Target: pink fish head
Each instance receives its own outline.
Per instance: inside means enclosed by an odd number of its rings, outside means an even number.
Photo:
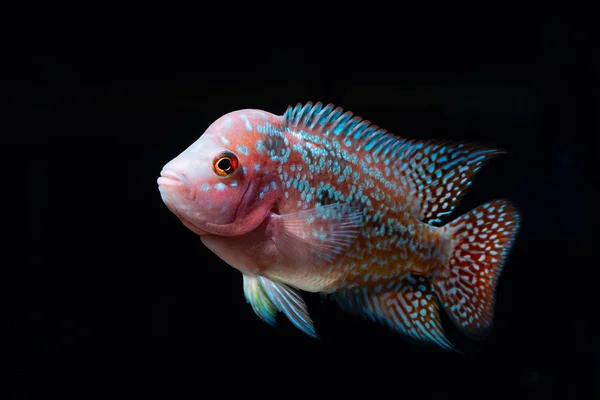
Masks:
[[[268,118],[276,121],[279,117],[256,110],[242,110],[229,113],[216,120],[201,137],[163,167],[158,180],[159,189],[162,200],[184,225],[199,235],[215,234],[229,236],[247,233],[257,228],[275,203],[277,194],[274,190],[265,192],[264,188],[269,182],[269,168],[264,166],[269,160],[258,153],[256,149],[260,135],[256,128],[264,126]]]

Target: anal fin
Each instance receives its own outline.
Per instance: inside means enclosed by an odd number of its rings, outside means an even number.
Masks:
[[[345,289],[335,292],[333,296],[342,309],[375,321],[380,322],[401,333],[410,339],[424,343],[435,344],[446,350],[454,350],[454,346],[446,339],[439,316],[437,300],[432,288],[426,278],[415,275],[407,275],[375,289],[360,288]]]

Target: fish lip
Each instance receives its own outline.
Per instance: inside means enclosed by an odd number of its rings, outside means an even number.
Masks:
[[[183,194],[187,199],[191,201],[195,201],[196,197],[196,192],[190,183],[190,182],[186,175],[170,170],[162,170],[158,179],[157,178],[157,183],[160,191],[169,190],[176,190]]]
[[[185,185],[188,181],[185,175],[180,173],[175,172],[170,170],[161,170],[159,178],[157,180],[157,185],[172,184],[181,184]]]

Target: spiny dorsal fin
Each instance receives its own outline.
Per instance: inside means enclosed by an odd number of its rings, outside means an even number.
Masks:
[[[399,137],[376,125],[336,106],[329,104],[307,102],[303,106],[300,102],[294,107],[288,107],[284,115],[284,122],[290,128],[299,131],[326,136],[332,135],[339,138],[340,150],[348,152],[356,152],[357,159],[378,165],[381,179],[390,176],[406,198],[414,199],[412,210],[420,220],[433,225],[440,225],[444,217],[450,214],[457,205],[470,185],[475,174],[482,166],[494,156],[504,152],[478,145],[436,140],[416,140]]]
[[[352,118],[353,114],[351,111],[344,111],[342,107],[337,107],[331,103],[325,106],[320,101],[315,104],[308,102],[303,105],[299,103],[294,107],[289,106],[284,115],[284,121],[287,126],[299,129],[311,130],[318,128],[322,131],[324,135],[332,134],[345,136],[350,140],[358,140],[368,138],[372,141],[377,138],[387,133],[387,131],[358,116]],[[396,140],[401,139],[396,136],[386,135]]]

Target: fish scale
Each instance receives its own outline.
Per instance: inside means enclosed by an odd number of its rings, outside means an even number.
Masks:
[[[335,201],[355,202],[363,209],[366,222],[351,251],[326,270],[329,274],[341,277],[338,287],[375,286],[382,280],[400,276],[409,271],[425,275],[445,261],[437,251],[430,251],[439,247],[442,239],[438,232],[429,225],[422,224],[412,213],[404,211],[416,208],[417,197],[404,195],[407,191],[416,192],[416,188],[407,183],[403,186],[396,184],[385,176],[402,176],[402,182],[407,182],[410,171],[384,162],[382,158],[394,150],[376,145],[383,140],[387,132],[364,121],[360,125],[358,118],[350,119],[351,113],[342,113],[340,108],[327,114],[328,108],[312,107],[306,105],[302,108],[289,108],[284,117],[284,127],[275,136],[283,136],[284,131],[288,141],[271,141],[271,153],[277,155],[279,150],[293,149],[291,156],[286,159],[274,158],[280,162],[280,181],[286,187],[288,194],[278,206],[281,213],[294,212],[296,208],[307,209],[320,206],[324,192]],[[415,146],[406,148],[408,158],[418,148],[422,147],[420,143]],[[365,265],[364,259],[368,262],[363,274],[354,274],[359,265]],[[361,140],[361,133],[368,138],[366,146],[352,144]],[[314,133],[315,125],[324,131],[322,135]],[[391,254],[397,255],[397,260],[391,260]],[[281,178],[286,174],[290,178],[286,181]],[[339,138],[347,138],[342,145]],[[268,125],[277,126],[275,120]],[[385,173],[385,164],[390,172]],[[372,155],[371,159],[364,155]]]
[[[502,151],[478,145],[439,140],[418,140],[399,137],[337,106],[308,102],[289,107],[281,117],[261,110],[242,110],[229,113],[214,122],[200,139],[165,168],[181,165],[180,176],[190,176],[195,171],[204,178],[199,182],[201,203],[190,204],[189,199],[161,189],[165,202],[189,228],[203,234],[203,243],[243,274],[246,299],[261,319],[273,325],[276,312],[283,312],[295,326],[311,336],[317,336],[305,304],[297,289],[329,294],[343,309],[384,324],[413,340],[435,344],[446,349],[454,349],[445,337],[439,315],[441,305],[457,327],[475,339],[485,336],[491,327],[496,284],[519,227],[519,213],[511,202],[502,199],[489,202],[449,222],[445,222],[465,194],[478,170]],[[211,177],[204,165],[231,153],[242,168],[219,178]],[[232,221],[216,225],[209,220]],[[210,214],[217,206],[222,214]]]

